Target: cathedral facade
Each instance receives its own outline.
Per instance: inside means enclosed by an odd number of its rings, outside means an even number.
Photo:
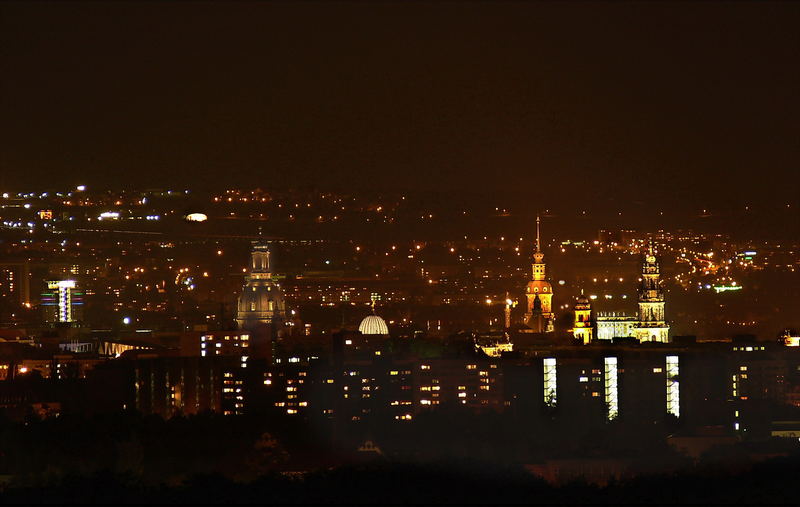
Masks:
[[[590,301],[581,294],[574,308],[575,318],[573,329],[573,337],[585,344],[595,340],[610,340],[617,337],[633,337],[642,342],[647,341],[665,343],[670,343],[669,326],[665,319],[665,299],[660,277],[660,268],[651,244],[642,263],[642,279],[638,292],[638,313],[634,316],[616,313],[598,313],[593,319]]]

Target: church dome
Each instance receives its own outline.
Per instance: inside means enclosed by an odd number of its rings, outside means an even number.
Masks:
[[[591,310],[591,305],[589,299],[582,293],[576,300],[575,309],[578,310]]]
[[[380,317],[374,314],[368,316],[363,319],[359,326],[359,332],[365,335],[388,335],[389,333],[387,323]]]

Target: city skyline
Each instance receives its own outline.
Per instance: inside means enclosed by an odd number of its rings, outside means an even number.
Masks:
[[[800,493],[791,485],[800,462],[800,24],[800,3],[773,1],[652,2],[473,0],[20,1],[0,2],[0,425],[0,503],[278,504],[799,504]]]

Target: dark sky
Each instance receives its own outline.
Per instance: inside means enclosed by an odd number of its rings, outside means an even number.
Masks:
[[[205,2],[82,3],[56,2],[0,3],[0,187],[49,188],[86,182],[96,186],[192,187],[297,185],[314,183],[321,187],[503,192],[528,191],[572,201],[579,193],[590,199],[652,199],[661,204],[723,200],[727,202],[796,199],[800,184],[800,2],[667,3],[421,2]]]

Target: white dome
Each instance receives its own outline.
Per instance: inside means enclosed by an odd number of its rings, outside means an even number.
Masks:
[[[363,319],[359,326],[359,332],[365,335],[388,335],[389,333],[387,324],[382,318],[376,315],[369,315]]]

